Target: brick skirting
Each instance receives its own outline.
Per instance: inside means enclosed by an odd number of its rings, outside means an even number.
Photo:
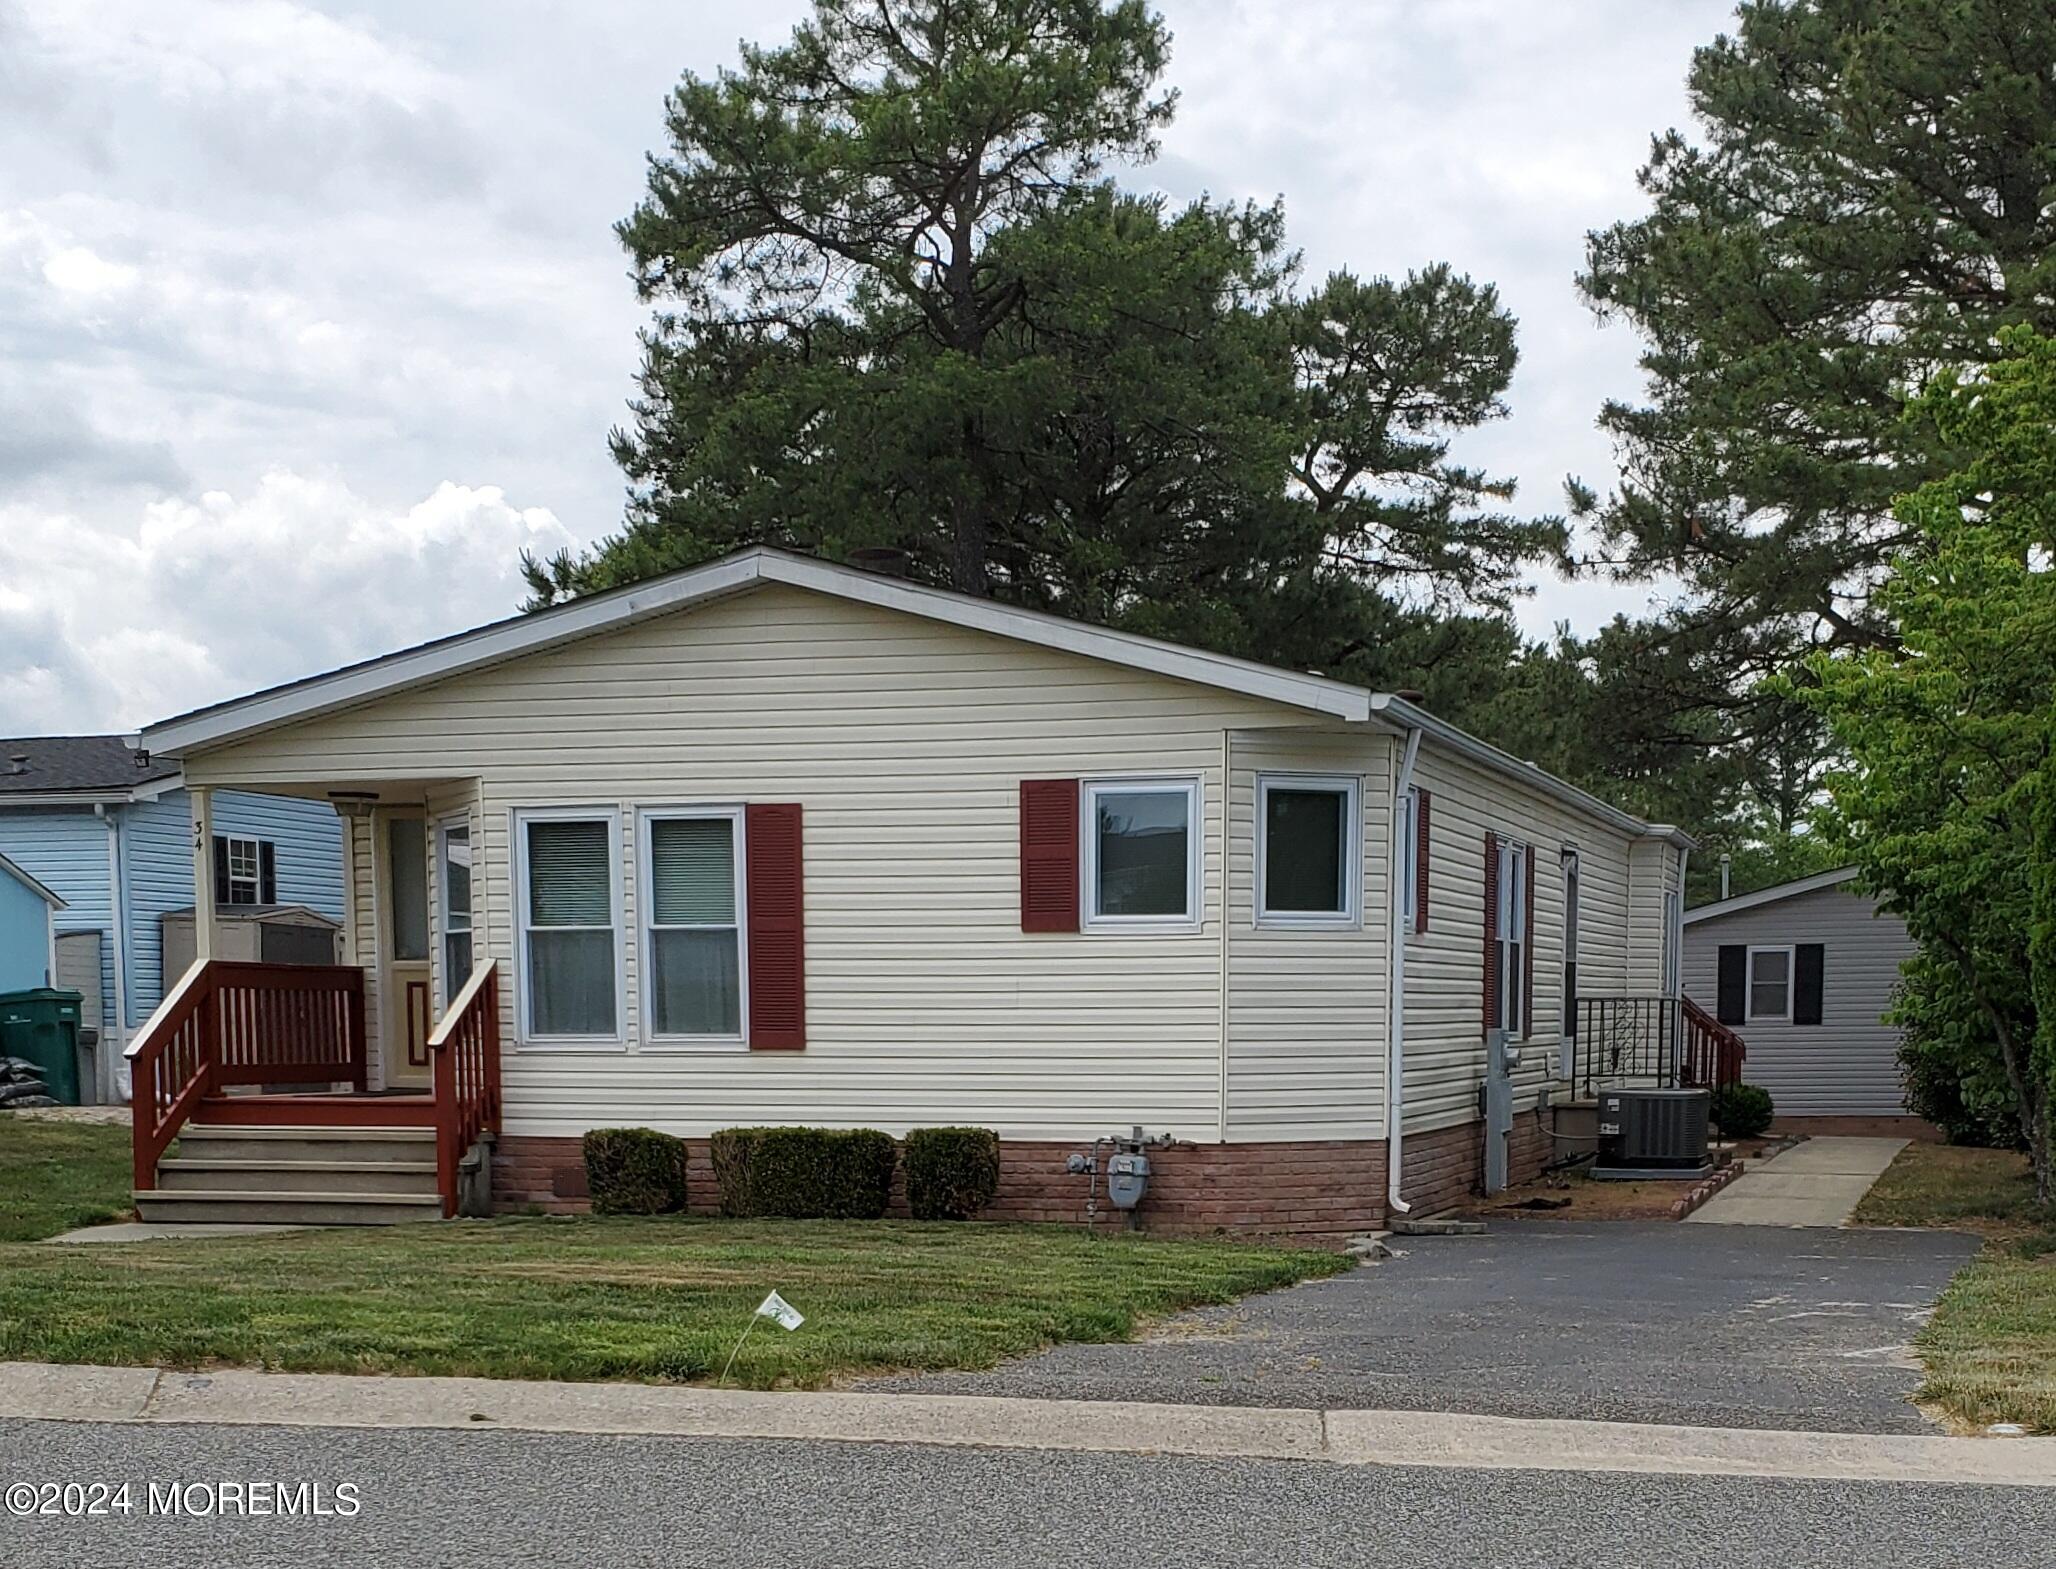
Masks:
[[[1160,1235],[1227,1233],[1345,1237],[1385,1226],[1386,1147],[1383,1141],[1309,1141],[1268,1143],[1180,1144],[1149,1151],[1153,1174],[1138,1217],[1143,1228]],[[1002,1143],[999,1190],[984,1219],[1082,1224],[1087,1219],[1089,1178],[1066,1171],[1067,1156],[1090,1152],[1088,1143],[1008,1141]],[[494,1161],[494,1206],[503,1213],[539,1207],[552,1212],[578,1212],[588,1208],[588,1191],[577,1137],[514,1136],[500,1139]],[[1408,1137],[1404,1145],[1405,1196],[1419,1215],[1450,1208],[1476,1192],[1481,1172],[1481,1125],[1475,1123]],[[1547,1129],[1534,1113],[1517,1116],[1510,1161],[1515,1182],[1535,1175],[1549,1156]],[[717,1193],[707,1138],[687,1139],[689,1212],[715,1214]],[[1119,1227],[1123,1218],[1105,1200],[1103,1182],[1098,1187],[1098,1224]],[[896,1184],[892,1212],[904,1215],[904,1199]]]

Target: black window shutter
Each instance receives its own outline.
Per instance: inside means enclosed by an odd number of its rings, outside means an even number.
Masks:
[[[218,906],[230,903],[227,838],[217,834],[212,837],[212,847],[215,901]]]
[[[272,841],[259,841],[260,886],[258,903],[268,905],[277,903],[276,890],[275,847]]]
[[[1723,1024],[1738,1025],[1746,1021],[1746,980],[1747,946],[1722,944],[1718,953],[1717,1019]]]
[[[1824,944],[1798,944],[1795,949],[1794,976],[1793,1023],[1798,1025],[1820,1026],[1823,1018]]]

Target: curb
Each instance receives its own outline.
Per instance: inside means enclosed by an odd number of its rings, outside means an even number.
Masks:
[[[189,1373],[140,1368],[0,1363],[0,1417],[89,1422],[544,1432],[745,1440],[830,1441],[953,1447],[1313,1461],[1340,1465],[1731,1476],[2056,1487],[2056,1438],[1997,1438],[1763,1431],[1394,1411],[1238,1407],[906,1394],[765,1392],[663,1386],[265,1373],[238,1370]]]

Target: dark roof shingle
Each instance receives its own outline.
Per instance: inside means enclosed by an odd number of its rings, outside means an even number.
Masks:
[[[134,750],[121,735],[86,735],[0,739],[0,800],[11,794],[75,792],[85,794],[129,789],[178,774],[177,761],[153,758],[147,767],[137,767]]]

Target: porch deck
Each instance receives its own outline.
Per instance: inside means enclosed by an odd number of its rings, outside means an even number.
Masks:
[[[429,1036],[430,1090],[376,1090],[368,1084],[363,970],[349,966],[279,965],[196,960],[130,1046],[135,1198],[146,1218],[237,1221],[255,1218],[361,1223],[452,1215],[484,1204],[485,1145],[500,1124],[498,969],[491,961],[475,968]],[[178,1157],[165,1158],[174,1140],[182,1140]]]

